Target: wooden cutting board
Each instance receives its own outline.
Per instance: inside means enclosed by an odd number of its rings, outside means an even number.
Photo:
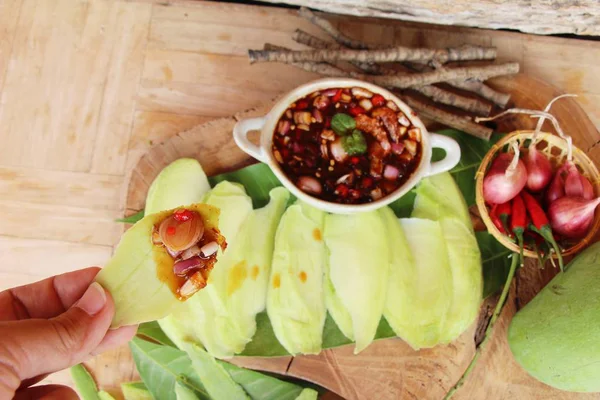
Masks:
[[[496,299],[489,299],[483,305],[480,320],[452,344],[419,351],[414,351],[400,339],[388,339],[376,341],[359,355],[353,355],[353,345],[327,350],[316,356],[279,357],[275,358],[237,357],[233,363],[251,368],[274,372],[311,381],[329,389],[348,399],[440,399],[461,376],[474,354],[476,337],[481,332]],[[518,399],[563,399],[600,398],[600,394],[572,394],[555,390],[531,378],[514,361],[506,341],[507,326],[516,310],[528,302],[557,272],[549,267],[541,271],[532,261],[519,274],[502,316],[484,353],[466,384],[456,393],[456,398],[475,399],[512,397]],[[169,163],[181,157],[192,157],[198,159],[209,176],[237,169],[256,162],[235,146],[232,136],[232,127],[240,119],[264,114],[270,109],[269,105],[212,121],[176,135],[150,149],[139,161],[130,176],[127,194],[127,208],[130,213],[143,209],[146,193],[153,179]],[[557,102],[552,110],[566,133],[572,135],[574,144],[588,153],[596,163],[600,166],[600,153],[595,145],[600,139],[599,133],[576,101],[568,98]],[[541,110],[559,91],[543,81],[521,74],[510,78],[498,78],[490,83],[499,90],[512,94],[513,106]],[[503,132],[534,127],[536,121],[526,116],[511,116],[501,121],[497,130]]]

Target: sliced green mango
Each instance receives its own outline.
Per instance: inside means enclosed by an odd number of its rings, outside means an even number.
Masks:
[[[417,195],[415,199],[414,207],[411,216],[415,218],[421,218],[435,220],[439,220],[445,217],[455,217],[465,224],[466,227],[472,231],[472,224],[467,204],[460,190],[456,184],[450,173],[446,172],[425,178],[418,184],[416,191]]]
[[[290,193],[287,189],[281,187],[270,190],[270,201],[265,207],[252,211],[242,226],[235,244],[231,250],[233,266],[229,270],[225,287],[226,304],[230,316],[236,324],[246,342],[250,342],[256,331],[256,315],[265,310],[268,284],[274,250],[275,234],[290,197]]]
[[[446,245],[452,277],[453,295],[447,315],[445,325],[441,332],[440,343],[448,343],[456,338],[461,334],[474,322],[478,315],[482,299],[483,281],[481,255],[476,238],[471,229],[467,228],[464,223],[454,218],[444,218],[440,221]]]
[[[115,400],[115,398],[109,393],[105,391],[100,391],[99,390],[98,395],[100,399],[101,400]]]
[[[123,393],[125,400],[154,400],[151,394],[146,387],[143,382],[129,382],[121,384],[121,389]]]
[[[508,341],[512,352],[516,360],[530,375],[544,383],[561,390],[576,392],[600,392],[600,243],[595,243],[577,256],[565,269],[565,273],[560,273],[541,290],[539,294],[513,317],[508,333]]]
[[[410,307],[405,308],[400,316],[395,322],[394,331],[404,340],[415,349],[433,347],[441,341],[443,327],[446,323],[446,318],[453,296],[453,290],[452,275],[442,228],[440,222],[415,218],[400,219],[403,231],[414,260],[414,269],[402,269],[400,273],[407,274],[404,278],[397,279],[407,279],[410,302]]]
[[[252,201],[241,184],[222,181],[206,194],[203,200],[206,204],[218,206],[221,210],[222,217],[218,223],[222,233],[230,235],[227,239],[228,247],[226,251],[219,255],[219,259],[210,275],[207,286],[184,304],[182,308],[175,311],[175,317],[181,319],[188,319],[193,321],[193,333],[187,332],[186,336],[195,338],[194,341],[202,343],[209,353],[218,358],[230,358],[236,353],[241,352],[248,341],[240,331],[228,312],[225,295],[227,278],[235,264],[235,249],[241,227],[252,211]],[[190,326],[184,323],[179,326]]]
[[[175,390],[176,398],[178,400],[199,400],[194,391],[189,388],[183,384],[179,382],[177,382],[175,386]]]
[[[318,393],[315,389],[306,388],[302,390],[302,392],[296,398],[295,400],[317,400],[318,398]]]
[[[112,257],[96,277],[96,281],[111,293],[115,306],[115,314],[111,327],[114,328],[126,325],[132,325],[159,319],[168,315],[180,302],[174,293],[174,288],[170,288],[168,282],[172,274],[173,260],[164,247],[154,245],[151,238],[154,226],[173,212],[173,209],[146,216],[125,232]],[[185,207],[199,213],[207,230],[218,230],[219,216],[219,209],[207,205],[195,204]]]
[[[332,214],[326,216],[324,234],[325,242],[329,251],[329,276],[336,295],[350,315],[352,322],[352,330],[356,344],[354,353],[358,353],[368,346],[373,340],[385,306],[389,271],[389,251],[384,222],[380,214],[376,211],[350,215]],[[331,315],[340,327],[340,323],[336,319],[336,315],[330,310]]]
[[[352,318],[348,310],[346,309],[337,293],[335,288],[331,280],[331,260],[329,249],[326,249],[326,259],[324,271],[324,295],[326,308],[329,313],[344,336],[346,336],[349,340],[353,341],[355,340],[354,335]]]
[[[326,315],[326,311],[323,294],[323,270],[325,259],[325,250],[322,235],[325,213],[303,203],[299,202],[286,210],[277,229],[272,265],[267,293],[267,311],[275,334],[278,340],[290,354],[317,354],[321,351],[322,333]]]
[[[192,361],[192,365],[194,370],[197,374],[210,397],[215,400],[245,400],[250,398],[239,384],[234,381],[226,370],[208,353],[196,345],[188,345],[185,349]]]
[[[410,321],[413,316],[413,305],[414,287],[417,276],[417,271],[414,258],[405,235],[405,233],[398,219],[390,208],[386,207],[379,210],[384,221],[386,229],[386,236],[389,244],[390,256],[390,268],[386,301],[384,311],[384,316],[392,329],[393,329],[397,336],[401,336],[410,325]]]
[[[146,199],[145,214],[148,215],[158,212],[176,208],[183,205],[199,203],[203,196],[210,188],[207,178],[200,164],[197,160],[188,158],[182,158],[173,162],[163,169],[150,186]]]

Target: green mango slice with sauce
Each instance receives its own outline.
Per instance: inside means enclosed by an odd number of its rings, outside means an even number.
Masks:
[[[177,292],[183,283],[173,272],[174,260],[164,247],[153,244],[152,235],[156,226],[172,214],[176,210],[168,210],[146,216],[125,232],[112,257],[96,277],[96,281],[111,293],[115,306],[115,314],[111,327],[115,328],[126,325],[132,325],[165,317],[184,300]],[[220,246],[225,246],[225,239],[218,231],[219,211],[216,207],[199,204],[184,207],[188,210],[197,212],[204,224],[204,234],[208,239],[217,241]]]

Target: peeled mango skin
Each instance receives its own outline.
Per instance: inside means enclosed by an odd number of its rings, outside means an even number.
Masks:
[[[192,362],[192,366],[210,397],[214,399],[241,400],[250,400],[243,388],[233,380],[227,371],[209,354],[197,345],[193,344],[189,344],[184,349],[189,356]]]
[[[318,398],[318,392],[315,390],[308,388],[306,388],[302,390],[302,391],[296,398],[295,400],[317,400]]]
[[[121,384],[121,387],[123,394],[125,400],[153,400],[152,396],[143,383],[144,382],[132,382],[126,383]]]
[[[326,245],[329,250],[329,277],[335,291],[336,296],[350,316],[352,323],[352,332],[356,343],[354,353],[358,353],[367,347],[373,340],[385,307],[388,282],[389,266],[389,246],[385,236],[385,225],[378,211],[373,211],[349,215],[333,214],[327,215],[325,219],[324,237]],[[342,327],[347,321],[339,319],[335,313],[337,309],[329,309],[330,313],[344,334],[347,327]]]
[[[322,333],[326,315],[326,311],[323,293],[323,271],[325,259],[325,249],[322,236],[325,213],[300,202],[288,208],[281,219],[276,235],[272,266],[267,291],[267,311],[275,334],[278,340],[290,354],[317,354],[321,351]]]
[[[176,398],[178,400],[199,400],[199,399],[196,395],[193,390],[192,390],[186,386],[179,382],[177,382],[175,386],[175,390]]]
[[[200,164],[197,160],[188,158],[182,158],[173,162],[163,169],[150,186],[146,199],[145,214],[148,215],[158,212],[175,208],[183,205],[200,203],[203,196],[210,188],[208,180]]]
[[[169,314],[180,302],[169,286],[159,278],[157,272],[172,270],[173,260],[164,247],[153,244],[151,239],[154,225],[162,221],[176,210],[168,210],[146,216],[125,232],[112,257],[96,277],[95,280],[111,293],[115,306],[115,314],[110,328],[115,328],[127,325],[133,325],[162,318]],[[211,206],[200,204],[194,204],[183,208],[198,212],[205,226],[205,230],[214,230],[218,232],[219,214],[219,209]],[[224,243],[225,238],[219,235],[217,240],[220,244]]]
[[[595,243],[580,254],[566,267],[564,273],[560,273],[529,303],[513,317],[508,334],[508,339],[511,350],[518,363],[531,375],[542,382],[561,390],[577,392],[600,392],[600,243]]]

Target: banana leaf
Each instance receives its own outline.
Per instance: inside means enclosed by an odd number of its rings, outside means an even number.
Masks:
[[[462,158],[458,165],[450,171],[465,199],[468,206],[475,204],[475,173],[485,154],[501,136],[495,134],[490,141],[486,142],[455,130],[443,130],[438,133],[454,138],[458,142],[462,152]],[[511,252],[498,243],[488,232],[476,232],[477,241],[481,251],[484,282],[483,297],[486,297],[500,289],[504,283],[509,269],[510,263],[507,257]],[[261,207],[268,203],[269,199],[268,193],[273,187],[282,186],[266,164],[258,163],[240,170],[208,178],[212,186],[224,180],[240,183],[245,186],[247,194],[252,198],[254,207]],[[266,312],[257,315],[257,331],[252,341],[246,345],[245,349],[241,355],[248,356],[261,356],[266,357],[287,355],[288,354],[276,339]],[[327,314],[323,335],[323,348],[330,348],[352,343],[341,332],[331,317]],[[412,190],[404,196],[390,205],[395,214],[402,219],[411,215],[416,191]],[[376,334],[375,339],[395,337],[394,332],[383,317],[379,324]],[[433,156],[434,160],[442,158],[444,153],[435,149]]]

